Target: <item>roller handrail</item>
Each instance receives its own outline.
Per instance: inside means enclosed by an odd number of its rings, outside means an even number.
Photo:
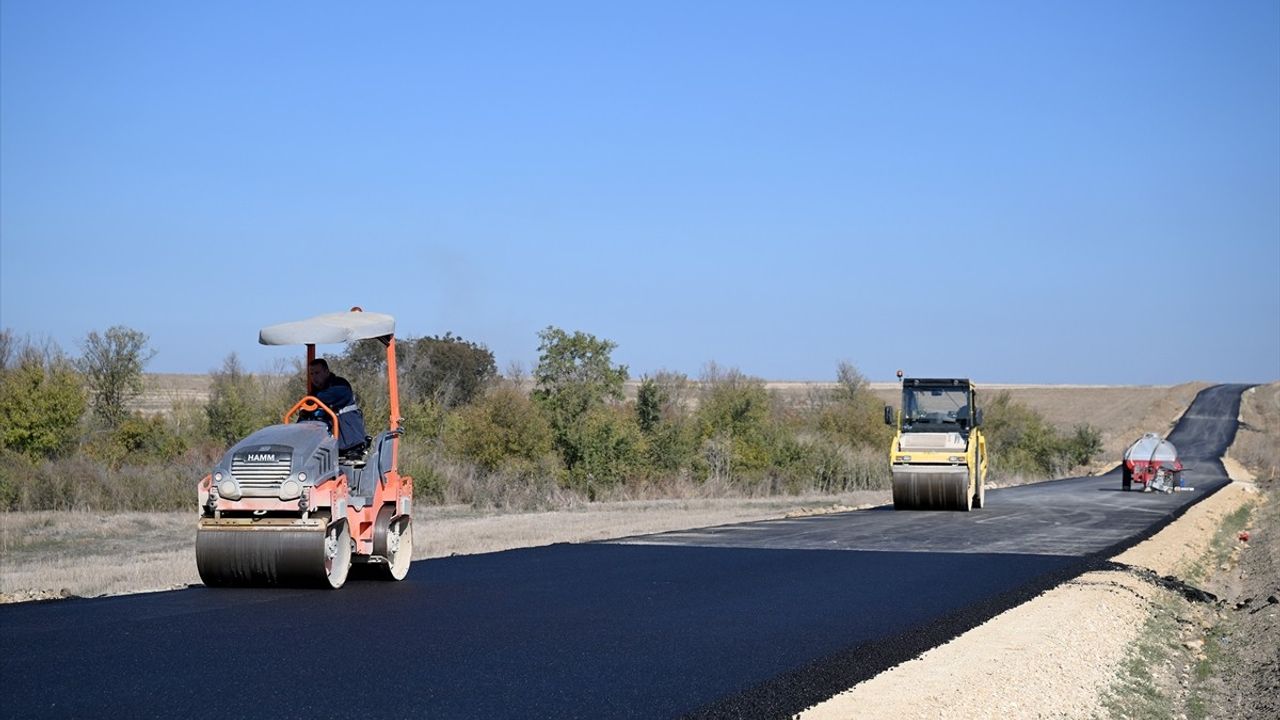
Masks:
[[[331,427],[331,431],[334,438],[338,438],[339,431],[337,414],[315,396],[307,395],[300,400],[289,410],[285,414],[283,420],[283,424],[289,424],[293,416],[300,411],[311,412],[318,410],[322,410],[329,415],[332,422]]]

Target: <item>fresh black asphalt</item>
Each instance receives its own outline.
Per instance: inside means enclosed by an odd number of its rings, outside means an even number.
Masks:
[[[868,511],[730,526],[589,544],[561,545],[417,562],[403,583],[350,582],[340,591],[194,588],[166,593],[0,606],[0,714],[4,717],[189,717],[568,718],[785,717],[877,673],[1102,562],[1112,553],[1149,535],[1227,481],[1218,458],[1232,441],[1242,386],[1216,386],[1201,393],[1170,437],[1190,466],[1194,492],[1165,495],[1120,492],[1118,476],[1072,479],[988,492],[988,508],[970,513]]]

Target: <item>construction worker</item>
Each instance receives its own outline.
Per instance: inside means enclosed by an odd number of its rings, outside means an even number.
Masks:
[[[352,386],[345,378],[332,374],[325,359],[317,358],[309,362],[308,373],[311,388],[310,394],[317,398],[338,416],[338,442],[340,455],[348,458],[359,457],[363,454],[367,442],[362,414],[357,403]],[[316,411],[314,419],[325,420],[322,411]]]

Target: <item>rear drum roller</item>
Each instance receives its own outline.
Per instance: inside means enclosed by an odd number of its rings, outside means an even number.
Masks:
[[[385,558],[385,563],[379,563],[370,568],[374,577],[378,579],[400,581],[406,576],[412,559],[413,545],[413,534],[411,517],[407,515],[395,517],[395,505],[389,504],[382,507],[375,522],[373,544],[373,554]]]

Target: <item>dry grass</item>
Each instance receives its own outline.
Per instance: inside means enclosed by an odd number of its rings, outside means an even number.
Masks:
[[[1240,427],[1230,453],[1232,457],[1245,465],[1260,482],[1274,482],[1280,479],[1280,381],[1266,385],[1254,387],[1243,394],[1240,412]]]
[[[193,513],[103,513],[51,512],[0,513],[0,598],[9,601],[66,595],[104,595],[167,589],[199,581],[194,566],[195,517]]]
[[[193,403],[203,405],[209,400],[212,383],[211,375],[150,373],[144,375],[144,384],[143,393],[130,404],[131,409],[140,411],[148,415],[167,415],[172,413],[176,407]]]

